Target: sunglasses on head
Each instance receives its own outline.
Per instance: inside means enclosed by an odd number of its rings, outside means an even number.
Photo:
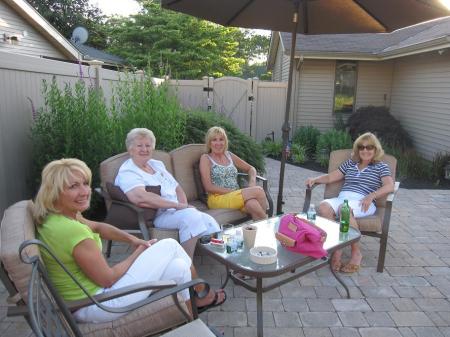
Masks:
[[[363,150],[365,149],[371,151],[369,150],[374,150],[375,148],[375,146],[373,145],[358,145],[358,150],[362,151]]]

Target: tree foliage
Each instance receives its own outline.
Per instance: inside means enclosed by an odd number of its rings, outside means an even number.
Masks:
[[[106,36],[104,32],[102,21],[104,17],[100,9],[90,5],[89,0],[27,0],[30,5],[34,8],[55,28],[66,38],[70,38],[73,30],[77,26],[84,26],[89,32],[89,44],[94,47],[103,48],[106,46]]]

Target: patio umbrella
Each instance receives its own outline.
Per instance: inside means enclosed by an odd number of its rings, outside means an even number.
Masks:
[[[282,129],[283,139],[283,148],[279,179],[279,190],[277,202],[277,214],[282,213],[282,202],[285,165],[290,128],[289,119],[296,40],[296,33],[307,34],[374,33],[390,32],[397,29],[444,16],[450,15],[450,11],[442,4],[447,0],[161,0],[162,7],[184,13],[226,26],[266,29],[276,31],[292,32],[286,108]]]

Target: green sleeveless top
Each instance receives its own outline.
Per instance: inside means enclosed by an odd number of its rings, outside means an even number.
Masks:
[[[237,181],[238,173],[237,169],[233,163],[230,152],[227,151],[225,154],[230,163],[226,166],[219,164],[213,160],[213,159],[208,153],[208,157],[211,162],[211,168],[210,173],[211,181],[214,185],[225,188],[236,190],[240,188]]]

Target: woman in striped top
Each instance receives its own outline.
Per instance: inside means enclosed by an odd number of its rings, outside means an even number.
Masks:
[[[353,145],[353,150],[351,158],[340,165],[338,169],[330,173],[306,180],[306,186],[311,187],[315,184],[327,184],[339,181],[344,179],[344,184],[338,197],[323,200],[319,206],[318,213],[323,217],[334,220],[339,213],[344,200],[347,199],[351,208],[350,225],[357,228],[356,218],[364,217],[374,214],[376,210],[375,200],[388,194],[394,190],[394,184],[388,165],[381,161],[384,154],[381,144],[374,134],[367,132],[357,138]],[[358,271],[362,258],[359,243],[354,243],[351,247],[351,256],[350,260],[346,265],[342,266],[341,261],[342,252],[338,251],[333,254],[332,261],[332,270],[350,273]]]

